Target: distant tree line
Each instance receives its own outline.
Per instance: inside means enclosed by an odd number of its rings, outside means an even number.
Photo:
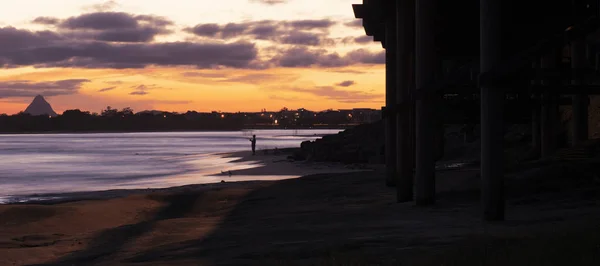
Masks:
[[[202,113],[191,111],[184,113],[153,111],[145,111],[136,113],[130,108],[116,109],[109,106],[98,114],[76,109],[66,111],[56,117],[44,116],[33,116],[22,112],[14,115],[0,115],[0,132],[5,133],[50,132],[125,132],[148,131],[166,131],[239,130],[246,128],[345,128],[357,123],[352,121],[351,115],[331,110],[320,112],[313,112],[302,109],[296,110],[289,110],[285,108],[277,112],[270,112],[264,111],[256,113],[223,113],[214,111],[209,113]]]
[[[232,116],[223,116],[207,113],[188,112],[183,114],[166,112],[142,112],[135,114],[131,108],[126,108],[119,110],[108,107],[99,114],[77,110],[68,110],[55,117],[43,116],[32,116],[22,112],[15,115],[0,115],[0,132],[10,133],[29,132],[88,132],[92,131],[105,132],[138,131],[180,131],[203,130],[238,130],[242,128],[243,124],[243,120]]]

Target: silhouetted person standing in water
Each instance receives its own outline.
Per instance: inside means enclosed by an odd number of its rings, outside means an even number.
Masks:
[[[252,154],[255,155],[256,141],[256,135],[252,135],[254,136],[250,139],[249,139],[251,142]]]

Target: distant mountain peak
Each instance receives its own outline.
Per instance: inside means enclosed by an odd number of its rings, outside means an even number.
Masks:
[[[33,116],[43,115],[54,116],[52,117],[57,116],[57,113],[53,110],[51,106],[45,99],[42,95],[37,95],[33,100],[29,106],[25,109],[24,113],[27,113]]]

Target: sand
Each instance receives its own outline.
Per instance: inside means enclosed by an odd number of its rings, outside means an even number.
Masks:
[[[416,207],[411,203],[395,203],[395,189],[385,187],[382,166],[372,166],[370,170],[349,168],[341,165],[289,162],[284,155],[270,156],[252,156],[247,154],[229,155],[247,160],[257,160],[263,167],[236,171],[231,175],[310,175],[298,178],[275,181],[228,182],[210,185],[195,185],[150,191],[110,192],[92,199],[74,198],[69,201],[0,206],[0,265],[335,265],[440,265],[438,259],[449,254],[461,254],[488,244],[523,239],[543,239],[558,232],[598,232],[598,197],[589,195],[593,189],[588,186],[585,194],[579,187],[530,191],[520,183],[508,183],[509,189],[513,186],[524,189],[513,189],[509,196],[506,221],[501,223],[483,223],[480,218],[476,171],[447,171],[438,173],[438,203],[432,207]],[[593,253],[600,241],[591,244]],[[459,246],[466,246],[472,249],[452,249]],[[548,256],[545,251],[533,256]]]

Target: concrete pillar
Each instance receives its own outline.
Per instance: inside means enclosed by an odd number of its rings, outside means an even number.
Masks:
[[[532,153],[535,158],[539,158],[541,150],[541,132],[540,113],[541,109],[540,102],[540,94],[534,93],[532,96],[532,105],[531,103],[532,111],[531,123],[532,129]],[[532,68],[534,69],[536,74],[540,72],[538,70],[541,62],[537,61],[532,64]],[[536,76],[531,81],[532,85],[540,85],[541,83],[540,79]]]
[[[435,6],[436,0],[420,0],[416,1],[415,18],[416,30],[415,35],[416,43],[415,47],[416,51],[416,88],[420,96],[416,102],[416,165],[415,178],[416,182],[415,191],[415,203],[418,205],[429,205],[435,203],[435,139],[435,121],[433,93],[432,88],[424,87],[434,81],[436,70],[436,48],[434,39],[435,35]]]
[[[416,160],[416,104],[415,100],[416,90],[415,69],[416,65],[415,61],[416,57],[415,52],[415,41],[414,43],[415,35],[414,36],[415,30],[412,31],[413,34],[410,39],[414,41],[411,42],[412,46],[408,49],[411,49],[410,58],[409,85],[409,102],[410,100],[409,109],[409,132],[410,140],[409,138],[410,148],[410,156],[408,156],[411,173],[413,180],[415,176]]]
[[[580,94],[572,96],[572,133],[573,145],[576,145],[588,139],[588,96],[584,94]],[[587,55],[586,46],[584,40],[581,39],[571,42],[571,64],[574,75],[572,82],[573,85],[583,85],[582,72],[587,66],[586,53]]]
[[[398,80],[397,103],[399,111],[397,118],[397,166],[397,202],[407,202],[413,200],[413,183],[412,158],[409,157],[415,154],[411,154],[410,133],[410,105],[411,67],[412,61],[410,57],[414,43],[413,35],[414,29],[414,0],[405,0],[401,1],[396,1],[397,35],[397,66]]]
[[[386,96],[386,115],[384,123],[385,123],[385,153],[386,175],[386,186],[395,186],[397,173],[396,168],[396,158],[397,154],[396,135],[397,130],[396,125],[397,113],[395,112],[397,83],[397,71],[396,48],[397,44],[396,33],[396,27],[395,18],[392,16],[388,16],[388,20],[386,23]],[[390,5],[395,9],[395,1],[390,1]]]
[[[504,220],[505,199],[504,198],[504,171],[503,140],[504,133],[503,122],[503,107],[505,94],[502,89],[495,86],[484,85],[480,87],[481,107],[481,176],[482,181],[481,186],[481,190],[483,213],[484,220],[491,221]],[[501,0],[480,0],[480,70],[482,74],[486,73],[491,70],[494,66],[500,62],[501,58],[500,41],[501,43]]]
[[[541,156],[544,157],[551,155],[556,151],[557,147],[558,136],[557,132],[559,121],[558,107],[556,94],[550,91],[542,92],[541,102],[542,100],[541,113]],[[542,70],[555,70],[557,66],[559,50],[554,50],[541,57],[541,66]],[[554,84],[556,82],[546,75],[542,80],[542,84],[546,86]]]

